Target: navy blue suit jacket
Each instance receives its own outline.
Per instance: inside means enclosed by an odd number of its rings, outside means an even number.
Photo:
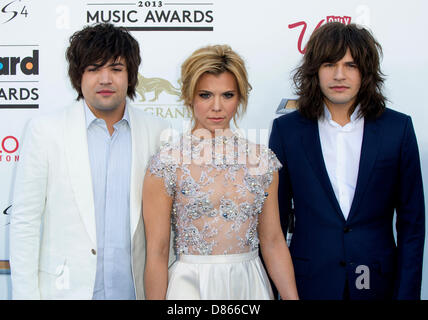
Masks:
[[[342,299],[346,280],[348,282],[351,299],[420,299],[424,239],[425,235],[425,209],[419,155],[416,139],[410,117],[387,108],[384,113],[375,120],[365,120],[357,184],[348,219],[344,218],[330,182],[323,158],[318,129],[318,122],[304,118],[298,111],[274,119],[269,145],[283,165],[279,173],[279,204],[283,232],[287,230],[288,217],[293,209],[295,216],[294,231],[290,246],[295,272],[298,291],[301,299]],[[397,244],[394,238],[393,227],[394,209],[396,213]],[[362,281],[365,287],[361,289]]]

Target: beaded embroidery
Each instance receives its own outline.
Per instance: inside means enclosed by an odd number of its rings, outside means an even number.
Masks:
[[[257,232],[258,216],[262,211],[264,201],[268,195],[265,191],[272,181],[273,172],[280,169],[281,165],[273,152],[265,146],[254,144],[243,138],[237,136],[227,137],[217,137],[213,139],[201,139],[189,134],[181,136],[179,141],[162,146],[159,152],[153,156],[149,164],[149,172],[154,175],[164,180],[165,189],[169,196],[173,198],[172,217],[171,221],[175,233],[174,246],[176,254],[191,254],[202,255],[243,253],[258,249],[259,241]]]

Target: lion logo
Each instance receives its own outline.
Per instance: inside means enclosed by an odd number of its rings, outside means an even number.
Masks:
[[[141,101],[146,101],[145,94],[149,92],[154,92],[154,98],[149,101],[153,102],[159,99],[159,95],[163,92],[180,97],[181,93],[180,88],[176,88],[167,80],[160,78],[147,78],[138,73],[138,83],[136,91],[141,97]]]

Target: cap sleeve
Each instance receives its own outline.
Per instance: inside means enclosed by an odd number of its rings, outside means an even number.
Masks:
[[[267,162],[267,166],[265,172],[261,176],[261,184],[266,191],[272,182],[273,176],[273,172],[277,171],[282,168],[282,165],[272,150],[264,146],[262,146],[261,151],[261,162],[265,161]]]
[[[268,148],[269,160],[269,169],[273,171],[277,171],[281,169],[282,167],[282,165],[278,159],[276,155],[272,150]]]
[[[177,162],[172,155],[172,148],[170,144],[166,144],[154,155],[153,155],[149,162],[149,165],[147,171],[151,174],[163,179],[166,191],[170,197],[174,197],[176,192],[177,174],[176,175],[177,166]]]

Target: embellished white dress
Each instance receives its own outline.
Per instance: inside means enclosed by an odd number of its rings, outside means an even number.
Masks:
[[[165,190],[173,200],[171,221],[174,232],[174,245],[177,261],[169,268],[167,299],[190,299],[194,300],[231,299],[249,300],[254,299],[273,299],[272,290],[265,270],[259,258],[258,251],[259,240],[257,230],[258,218],[262,211],[263,203],[268,195],[266,191],[272,181],[273,171],[279,169],[281,165],[273,152],[265,146],[255,144],[235,135],[228,137],[223,136],[212,139],[201,139],[189,134],[181,136],[180,140],[174,143],[164,145],[152,158],[149,164],[149,172],[164,180]]]

